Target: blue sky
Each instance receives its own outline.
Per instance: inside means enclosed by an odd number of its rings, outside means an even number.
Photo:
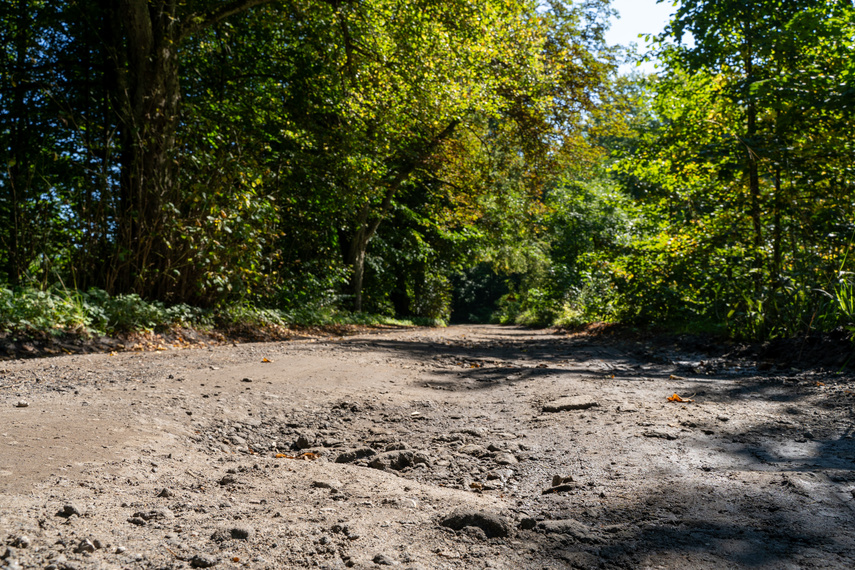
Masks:
[[[607,43],[627,45],[635,42],[638,46],[639,53],[645,53],[645,41],[637,36],[644,33],[657,34],[661,32],[669,20],[671,15],[676,9],[670,0],[657,4],[655,0],[612,0],[612,7],[620,13],[621,18],[613,20],[612,26],[606,35]],[[626,72],[636,69],[647,72],[654,72],[653,63],[648,63],[639,68],[633,66],[627,66],[621,69]]]

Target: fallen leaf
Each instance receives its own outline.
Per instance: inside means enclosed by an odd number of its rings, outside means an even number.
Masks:
[[[821,387],[826,385],[825,384],[821,382],[817,381],[816,384],[817,387]]]
[[[674,395],[668,397],[667,400],[671,402],[680,403],[687,403],[694,402],[692,401],[694,400],[681,398],[677,393],[672,394]]]
[[[297,456],[295,456],[284,454],[276,454],[274,458],[282,458],[298,460],[316,460],[318,457],[318,455],[310,452],[305,452]]]
[[[271,363],[272,361],[265,357],[262,360],[263,363]]]

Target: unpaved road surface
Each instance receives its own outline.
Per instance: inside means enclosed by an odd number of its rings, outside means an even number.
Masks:
[[[92,569],[253,568],[671,568],[855,568],[854,377],[820,369],[779,369],[774,362],[736,361],[674,345],[608,340],[497,326],[457,326],[444,329],[403,329],[346,337],[149,352],[122,352],[0,362],[0,568]]]

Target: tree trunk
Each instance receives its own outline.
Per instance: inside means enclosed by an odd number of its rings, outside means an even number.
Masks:
[[[27,0],[18,0],[14,29],[15,61],[12,74],[13,84],[10,121],[11,125],[12,156],[13,160],[8,168],[8,186],[5,190],[8,207],[5,233],[7,242],[5,246],[7,255],[5,272],[11,284],[15,285],[19,284],[27,268],[27,256],[24,251],[26,241],[26,223],[23,208],[28,202],[29,177],[31,153],[29,148],[31,137],[28,125],[29,114],[26,102],[27,83],[30,79],[27,69],[27,35],[30,28],[28,4]]]
[[[178,14],[179,0],[104,0],[111,16],[104,19],[108,28],[103,35],[110,39],[110,48],[115,65],[113,106],[119,120],[121,152],[120,192],[115,214],[117,222],[117,248],[108,280],[108,289],[114,292],[135,292],[147,297],[164,298],[169,295],[171,282],[165,271],[172,263],[166,232],[170,214],[163,206],[180,201],[175,154],[176,130],[178,126],[180,94],[178,53],[182,41],[194,32],[217,23],[228,17],[273,0],[235,0],[221,3],[205,14]]]
[[[394,196],[411,175],[424,161],[428,159],[437,147],[452,134],[459,124],[460,120],[453,120],[440,132],[432,139],[424,144],[417,152],[412,153],[399,169],[386,186],[383,199],[372,219],[372,209],[370,204],[366,204],[358,213],[354,225],[354,231],[345,254],[345,261],[352,269],[350,286],[354,301],[353,306],[355,312],[362,312],[362,292],[364,276],[364,264],[367,247],[377,230],[380,224],[390,210]]]
[[[763,239],[761,213],[761,197],[758,162],[759,158],[755,148],[757,132],[757,105],[754,97],[750,92],[751,86],[754,79],[754,60],[751,21],[745,21],[745,43],[743,47],[743,59],[747,90],[746,97],[746,138],[745,142],[747,158],[747,168],[750,209],[750,214],[753,230],[752,242],[754,259],[753,266],[756,271],[754,277],[755,293],[759,295],[763,283],[762,270],[764,265],[762,251]]]

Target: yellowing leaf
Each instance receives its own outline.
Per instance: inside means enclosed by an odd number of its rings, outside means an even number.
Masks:
[[[694,401],[691,399],[686,399],[682,398],[676,393],[672,394],[674,395],[668,397],[667,399],[669,402],[682,403],[689,403]]]

